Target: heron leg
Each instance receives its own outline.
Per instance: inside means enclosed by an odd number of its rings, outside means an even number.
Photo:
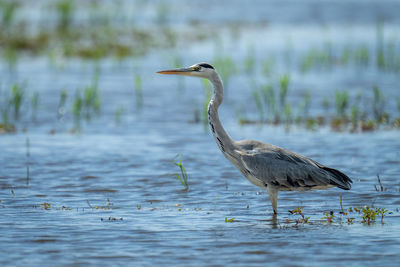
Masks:
[[[274,214],[277,214],[277,202],[278,190],[272,186],[268,186],[267,189],[267,191],[269,195],[270,199],[274,212]]]

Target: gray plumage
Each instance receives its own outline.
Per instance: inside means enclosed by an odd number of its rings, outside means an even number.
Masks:
[[[326,189],[335,186],[345,190],[350,190],[352,182],[350,178],[341,172],[335,169],[327,167],[311,159],[282,148],[273,145],[251,140],[234,141],[225,131],[219,119],[218,112],[218,108],[222,102],[223,98],[223,89],[222,82],[218,74],[211,65],[204,63],[199,63],[188,68],[162,71],[158,73],[165,74],[174,74],[200,77],[209,79],[214,86],[213,95],[208,106],[208,116],[210,128],[218,146],[226,158],[233,163],[250,182],[267,190],[271,201],[275,215],[277,212],[277,196],[279,191],[307,190],[318,189]]]

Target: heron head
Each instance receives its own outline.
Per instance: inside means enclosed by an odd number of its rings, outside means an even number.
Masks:
[[[207,63],[198,63],[186,68],[182,68],[167,70],[159,71],[156,73],[163,74],[179,75],[188,76],[199,77],[203,78],[207,78],[209,79],[213,73],[215,73],[214,67]]]

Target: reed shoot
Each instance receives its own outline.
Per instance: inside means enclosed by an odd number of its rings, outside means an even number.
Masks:
[[[136,100],[136,108],[139,112],[142,109],[143,105],[143,93],[142,84],[142,80],[141,76],[136,74],[134,77],[135,96]]]
[[[179,161],[180,162],[178,162],[174,160],[173,163],[177,166],[178,166],[180,170],[180,174],[175,174],[175,175],[179,180],[184,187],[186,191],[187,190],[189,189],[188,180],[188,175],[183,165],[182,158],[181,156]]]

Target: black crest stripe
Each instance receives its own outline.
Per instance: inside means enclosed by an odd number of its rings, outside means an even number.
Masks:
[[[199,66],[206,68],[214,69],[214,67],[206,63],[201,63],[203,64],[199,64]]]

